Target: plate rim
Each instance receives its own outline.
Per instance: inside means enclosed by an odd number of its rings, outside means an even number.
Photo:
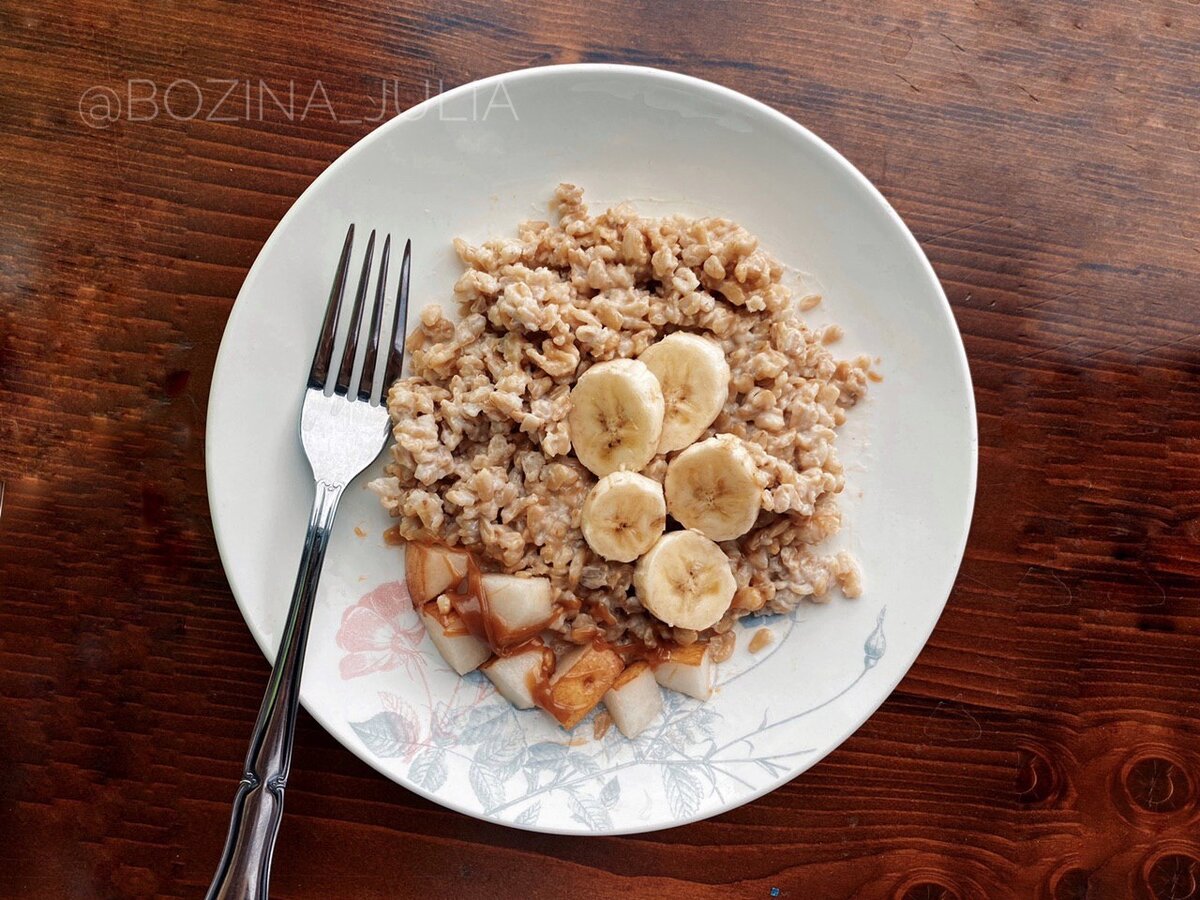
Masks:
[[[438,104],[498,83],[584,74],[634,75],[716,95],[720,99],[751,107],[812,144],[865,191],[899,231],[939,302],[939,309],[951,326],[955,341],[954,363],[965,387],[966,413],[969,424],[969,458],[965,510],[954,564],[944,585],[931,592],[936,610],[918,644],[878,700],[863,707],[865,711],[839,740],[763,786],[706,810],[664,823],[585,831],[501,820],[433,793],[386,769],[374,755],[341,738],[331,719],[301,699],[302,706],[336,742],[391,782],[437,805],[493,825],[544,834],[603,837],[663,831],[721,815],[755,801],[808,771],[855,734],[894,692],[926,646],[947,605],[963,561],[973,519],[977,492],[978,456],[978,423],[974,389],[963,337],[942,284],[918,240],[885,196],[859,169],[829,143],[790,116],[761,101],[716,82],[657,67],[611,63],[569,63],[529,67],[499,73],[463,84],[431,97],[378,125],[333,159],[294,200],[261,247],[244,278],[224,326],[213,369],[205,416],[205,484],[212,528],[220,562],[235,601],[248,630],[268,662],[273,665],[277,647],[268,644],[248,613],[248,603],[234,581],[227,561],[233,557],[228,535],[223,534],[214,500],[216,469],[208,428],[209,412],[219,394],[225,394],[231,344],[225,341],[231,326],[248,307],[246,285],[252,283],[287,222],[296,214],[304,201],[334,170],[348,164],[359,153],[408,118],[418,118]]]

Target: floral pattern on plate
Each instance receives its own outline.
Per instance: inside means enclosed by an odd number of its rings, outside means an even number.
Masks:
[[[448,670],[427,640],[402,581],[379,586],[344,611],[335,639],[340,650],[339,671],[345,681],[394,670],[402,674],[407,699],[394,691],[378,690],[378,712],[349,724],[370,754],[403,767],[410,782],[428,793],[517,826],[597,833],[638,827],[662,803],[677,822],[695,817],[708,797],[724,803],[731,787],[754,790],[770,786],[816,749],[804,746],[780,750],[760,747],[762,735],[795,722],[838,699],[865,678],[886,652],[883,607],[862,644],[862,664],[857,676],[820,704],[774,717],[767,706],[757,724],[731,733],[720,712],[720,689],[754,670],[787,644],[795,631],[799,611],[784,617],[747,619],[738,627],[743,634],[764,626],[776,631],[772,651],[751,659],[745,666],[719,667],[718,693],[707,704],[665,689],[661,717],[634,740],[626,739],[614,726],[595,738],[595,712],[569,733],[558,728],[539,710],[515,710],[478,671],[461,678]]]

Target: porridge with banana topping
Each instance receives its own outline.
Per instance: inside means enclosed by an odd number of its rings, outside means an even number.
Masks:
[[[858,566],[848,553],[823,553],[818,545],[841,525],[837,497],[845,483],[835,435],[871,378],[869,359],[837,360],[828,348],[840,329],[810,330],[799,316],[816,298],[794,298],[781,281],[783,269],[743,227],[721,218],[642,217],[625,204],[591,216],[579,188],[563,183],[554,194],[555,222],[523,222],[515,237],[454,246],[466,269],[453,288],[459,317],[428,305],[408,341],[411,373],[391,386],[388,398],[396,438],[386,475],[371,484],[395,522],[390,535],[408,544],[409,587],[438,648],[460,672],[478,666],[515,705],[541,706],[568,728],[602,699],[619,729],[636,734],[661,684],[702,697],[711,689],[711,666],[733,651],[732,623],[750,613],[790,611],[802,602],[827,600],[835,589],[852,598],[862,591]]]

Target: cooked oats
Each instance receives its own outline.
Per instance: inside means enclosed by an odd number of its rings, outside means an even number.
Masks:
[[[460,318],[454,322],[436,303],[425,308],[408,343],[411,374],[395,382],[387,396],[396,438],[386,476],[372,483],[393,518],[399,538],[468,547],[486,569],[549,577],[562,612],[554,627],[559,636],[579,644],[601,636],[614,643],[634,638],[652,647],[727,634],[736,618],[760,611],[787,612],[803,601],[825,601],[835,586],[850,598],[862,592],[859,568],[849,553],[824,554],[815,547],[841,526],[836,498],[845,479],[835,448],[836,432],[872,377],[869,358],[837,361],[825,345],[840,329],[811,330],[797,313],[817,305],[811,294],[796,302],[781,281],[783,269],[741,226],[721,218],[642,218],[627,204],[590,216],[579,188],[563,183],[554,195],[557,222],[525,221],[514,238],[491,240],[476,247],[458,239],[454,245],[466,269],[453,288]],[[724,432],[744,438],[758,466],[763,510],[750,532],[724,544],[739,588],[731,609],[703,634],[670,628],[644,611],[632,589],[633,564],[607,561],[590,550],[580,531],[580,509],[596,478],[573,457],[567,426],[570,389],[579,375],[595,362],[636,355],[675,329],[706,334],[723,346],[732,374],[727,403],[701,439]],[[670,454],[657,456],[643,472],[662,483]],[[732,634],[718,642],[732,649]]]

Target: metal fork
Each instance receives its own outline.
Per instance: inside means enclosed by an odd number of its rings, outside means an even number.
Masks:
[[[389,416],[382,398],[401,370],[407,318],[411,241],[404,247],[398,291],[387,341],[387,356],[381,388],[376,392],[373,385],[378,363],[391,235],[384,239],[367,343],[357,384],[352,390],[352,376],[359,356],[358,343],[375,246],[375,233],[371,232],[350,316],[350,326],[340,364],[329,386],[331,366],[354,239],[353,224],[346,235],[307,384],[300,421],[300,437],[315,479],[315,498],[283,636],[250,743],[243,777],[235,796],[231,823],[221,860],[206,896],[212,900],[247,900],[267,897],[271,860],[282,816],[284,791],[289,770],[304,655],[319,577],[337,506],[345,487],[380,454],[388,435]]]

